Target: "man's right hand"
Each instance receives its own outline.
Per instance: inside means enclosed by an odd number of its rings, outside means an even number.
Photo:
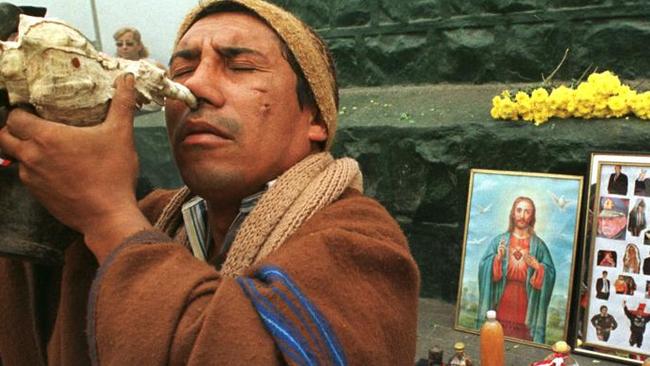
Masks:
[[[498,246],[497,253],[497,260],[501,260],[505,254],[506,248],[504,239],[501,239],[501,240]]]
[[[116,90],[106,120],[99,125],[88,127],[76,127],[48,121],[21,109],[15,109],[10,112],[6,126],[0,130],[0,150],[15,158],[19,163],[19,177],[30,191],[59,221],[83,234],[89,247],[100,261],[129,235],[146,228],[150,228],[150,224],[138,209],[135,194],[135,187],[138,171],[138,161],[133,138],[133,114],[135,107],[135,95],[133,76],[121,76],[116,82]]]

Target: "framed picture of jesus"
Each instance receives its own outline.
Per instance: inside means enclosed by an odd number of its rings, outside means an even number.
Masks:
[[[641,364],[642,359],[650,356],[650,339],[646,339],[646,325],[650,320],[650,226],[648,222],[650,211],[650,155],[638,153],[608,152],[595,152],[591,154],[589,179],[588,210],[585,220],[583,267],[581,281],[581,300],[579,304],[574,348],[577,352],[628,363]]]
[[[462,264],[458,293],[455,329],[477,333],[484,321],[488,310],[495,310],[507,339],[547,348],[557,341],[566,339],[567,334],[573,271],[576,252],[577,233],[583,180],[581,176],[472,169],[466,214]]]

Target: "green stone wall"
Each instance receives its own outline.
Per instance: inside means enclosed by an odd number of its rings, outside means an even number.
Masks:
[[[444,82],[463,82],[480,83],[487,82],[540,81],[543,75],[549,75],[562,59],[566,49],[570,49],[569,56],[554,79],[569,80],[580,76],[587,68],[610,69],[626,79],[650,78],[650,59],[646,46],[650,38],[650,1],[596,0],[407,0],[399,1],[375,0],[275,0],[276,3],[296,13],[306,22],[316,28],[329,44],[337,63],[340,82],[343,86],[362,85],[418,84]]]

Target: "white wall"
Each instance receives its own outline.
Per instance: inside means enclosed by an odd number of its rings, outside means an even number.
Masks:
[[[134,26],[141,32],[144,44],[148,47],[151,57],[166,65],[170,57],[177,29],[183,17],[198,1],[193,0],[95,0],[96,5],[103,51],[109,54],[115,54],[115,46],[112,36],[115,30],[124,26]],[[96,39],[91,8],[91,0],[4,0],[19,5],[43,6],[49,8],[46,17],[57,18],[61,19],[81,30],[91,41]]]

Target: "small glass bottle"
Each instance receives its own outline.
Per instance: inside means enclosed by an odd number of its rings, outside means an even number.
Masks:
[[[487,313],[487,317],[485,322],[480,329],[480,361],[481,366],[505,366],[505,350],[503,329],[500,323],[496,319],[496,311],[490,309]]]
[[[443,351],[437,346],[433,346],[433,347],[430,351],[429,349],[428,357],[428,361],[427,366],[443,366]]]

